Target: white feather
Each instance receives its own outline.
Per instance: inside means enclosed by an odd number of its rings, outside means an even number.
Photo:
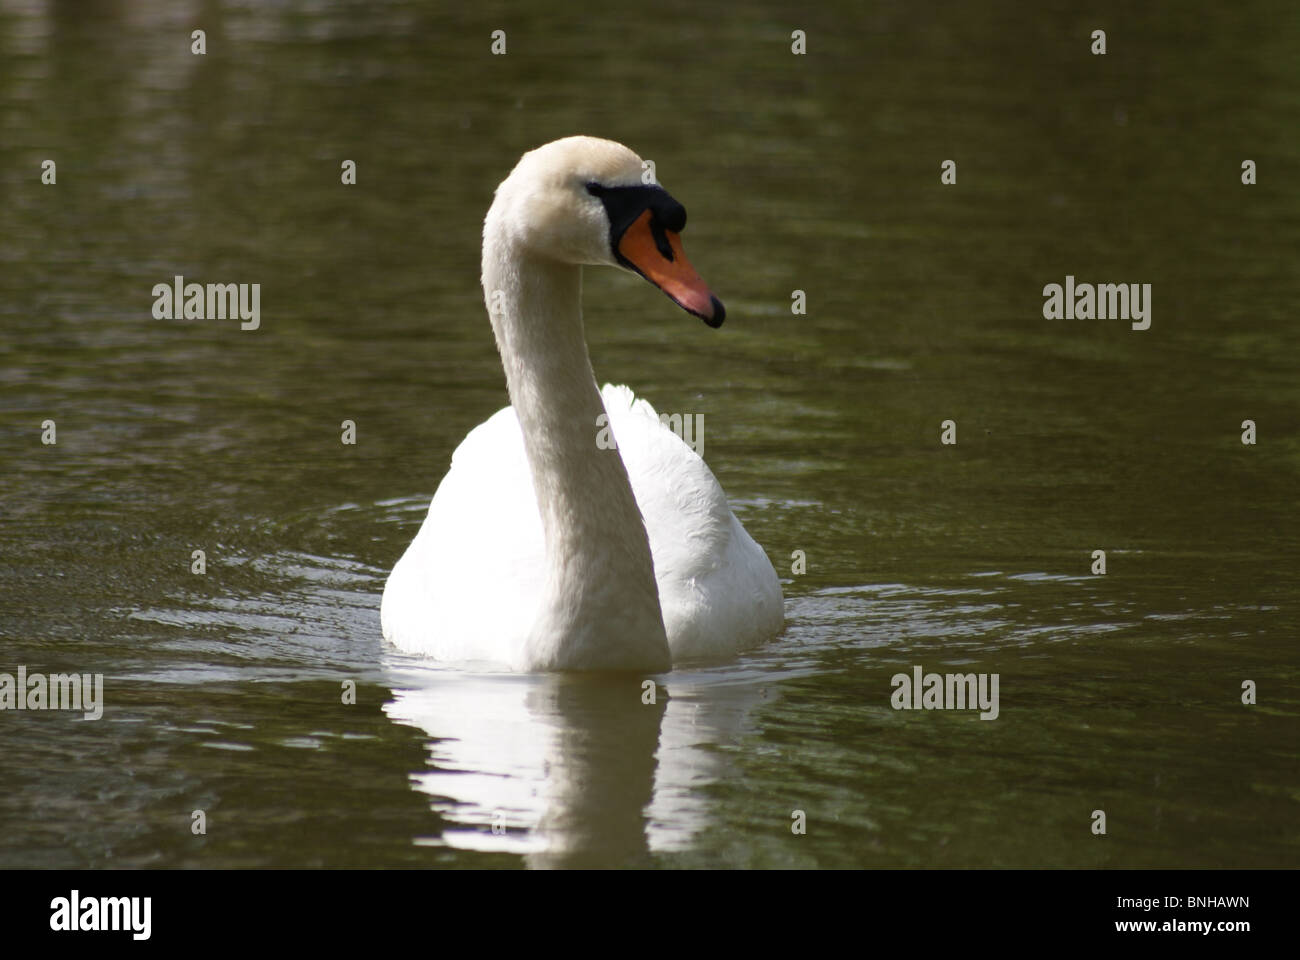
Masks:
[[[384,636],[399,648],[446,661],[489,661],[521,669],[662,669],[685,658],[722,658],[778,634],[783,626],[781,589],[771,562],[732,513],[721,487],[702,459],[625,385],[596,388],[582,333],[581,263],[616,265],[609,247],[609,219],[584,183],[639,184],[641,160],[623,146],[590,138],[569,138],[528,153],[499,189],[484,228],[483,285],[513,403],[470,432],[456,451],[419,532],[388,578],[381,609]],[[599,416],[605,412],[618,450],[598,450]]]

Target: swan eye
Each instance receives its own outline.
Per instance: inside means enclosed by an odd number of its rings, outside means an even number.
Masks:
[[[683,206],[658,185],[640,185],[607,187],[593,181],[586,184],[587,191],[602,201],[610,222],[610,246],[617,256],[619,242],[626,230],[648,210],[651,214],[651,230],[656,247],[666,260],[673,261],[674,253],[665,231],[679,233],[684,229],[687,217]]]
[[[686,210],[659,185],[606,187],[594,181],[586,183],[586,190],[602,202],[610,223],[610,248],[615,262],[650,281],[684,309],[716,328],[721,325],[725,317],[725,310],[683,254],[679,233],[686,223]]]

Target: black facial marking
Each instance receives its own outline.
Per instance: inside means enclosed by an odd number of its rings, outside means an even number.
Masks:
[[[658,250],[669,262],[675,258],[664,231],[680,232],[686,224],[686,210],[659,185],[638,185],[618,187],[606,187],[591,181],[587,186],[587,191],[602,201],[611,224],[610,245],[615,258],[625,267],[636,269],[618,252],[618,243],[625,231],[648,209],[652,214],[650,228]]]

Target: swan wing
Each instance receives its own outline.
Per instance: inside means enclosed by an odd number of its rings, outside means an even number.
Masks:
[[[667,634],[674,660],[724,657],[775,636],[783,627],[783,604],[779,581],[769,559],[736,518],[717,479],[699,454],[661,419],[649,402],[634,397],[631,388],[606,384],[601,395],[648,532]],[[680,428],[687,437],[702,438],[702,425],[688,431],[683,417]]]
[[[534,620],[544,581],[545,569],[543,533],[518,420],[512,407],[506,407],[472,430],[454,452],[450,468],[435,493],[420,530],[392,572],[384,592],[381,614],[384,636],[402,650],[443,660],[515,663]]]
[[[543,532],[520,428],[513,408],[507,406],[470,432],[453,454],[451,467],[435,494],[424,523],[389,578],[380,610],[384,636],[402,650],[441,659],[516,664],[540,603],[546,571]],[[601,396],[647,530],[668,638],[674,660],[723,657],[777,635],[784,624],[780,584],[768,558],[735,517],[716,478],[700,456],[627,386],[605,385]]]

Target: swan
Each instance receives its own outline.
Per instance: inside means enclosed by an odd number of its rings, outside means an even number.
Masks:
[[[726,311],[684,256],[679,235],[687,220],[684,208],[657,184],[642,183],[642,158],[614,141],[577,135],[526,152],[498,189],[484,222],[481,280],[511,404],[475,428],[460,443],[415,538],[389,574],[381,602],[382,635],[398,649],[444,661],[489,661],[522,672],[593,670],[663,672],[685,658],[721,659],[778,635],[784,627],[782,591],[772,563],[731,511],[720,485],[700,456],[625,386],[597,386],[586,345],[581,309],[582,266],[617,266],[641,275],[711,327],[721,326]]]

